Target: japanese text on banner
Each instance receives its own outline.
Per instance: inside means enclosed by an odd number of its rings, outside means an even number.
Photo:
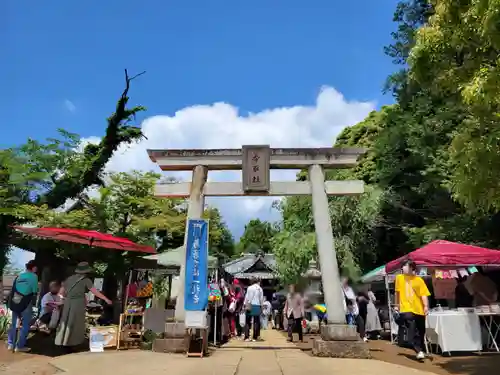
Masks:
[[[205,309],[208,298],[208,286],[207,282],[208,266],[208,221],[204,220],[188,220],[188,229],[186,245],[185,289],[185,309],[188,311],[200,311]]]

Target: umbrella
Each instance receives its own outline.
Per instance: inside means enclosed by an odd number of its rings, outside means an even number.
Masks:
[[[324,314],[325,312],[326,314],[326,305],[324,304],[315,304],[313,307],[315,310],[319,312]]]
[[[41,227],[43,228],[33,227],[15,226],[14,228],[19,231],[30,235],[60,241],[83,244],[95,247],[114,249],[125,251],[140,252],[144,253],[155,254],[156,250],[152,247],[144,245],[140,245],[126,238],[113,236],[113,235],[88,230],[46,227]]]
[[[383,265],[369,272],[361,277],[361,282],[365,284],[368,283],[384,280],[384,278],[387,274],[385,267],[385,265]]]

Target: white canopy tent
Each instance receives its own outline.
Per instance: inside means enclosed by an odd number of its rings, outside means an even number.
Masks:
[[[168,250],[165,252],[152,255],[145,256],[142,258],[150,260],[156,260],[158,265],[163,266],[169,268],[180,268],[182,259],[185,255],[184,246],[179,247],[174,249]],[[176,298],[180,289],[180,280],[179,276],[172,276],[170,298]],[[208,269],[217,269],[217,258],[209,255],[208,258]]]
[[[160,253],[142,257],[145,259],[152,260],[156,260],[159,265],[166,267],[180,267],[182,259],[185,255],[184,246],[181,246],[175,249],[168,250],[165,252]],[[209,255],[208,258],[208,265],[209,269],[213,269],[217,267],[217,258]]]

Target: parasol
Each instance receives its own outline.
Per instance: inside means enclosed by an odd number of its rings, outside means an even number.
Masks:
[[[60,241],[83,244],[91,246],[126,251],[147,253],[155,255],[156,251],[153,247],[138,244],[126,238],[113,236],[113,235],[88,230],[48,227],[33,227],[15,226],[14,228],[18,231],[34,236]]]
[[[326,313],[326,305],[324,304],[315,304],[313,307],[316,311],[322,313]]]

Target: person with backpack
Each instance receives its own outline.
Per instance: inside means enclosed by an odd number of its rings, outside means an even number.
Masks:
[[[12,312],[12,322],[8,334],[8,349],[18,352],[31,352],[30,348],[25,345],[29,334],[31,321],[33,317],[33,301],[38,292],[38,283],[37,268],[34,261],[32,260],[25,264],[26,269],[14,281],[11,292],[8,299],[8,307]],[[22,325],[18,339],[16,342],[17,330],[17,321],[21,320]]]

